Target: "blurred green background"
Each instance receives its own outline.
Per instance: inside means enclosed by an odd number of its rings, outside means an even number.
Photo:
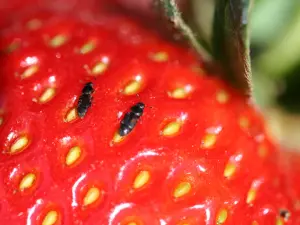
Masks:
[[[256,0],[252,11],[251,32],[251,51],[254,87],[254,95],[256,100],[266,115],[270,123],[270,129],[279,139],[285,146],[300,149],[300,0]]]

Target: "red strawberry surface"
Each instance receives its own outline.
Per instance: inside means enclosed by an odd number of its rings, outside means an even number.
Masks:
[[[1,41],[0,112],[0,224],[21,225],[70,225],[74,224],[95,225],[165,225],[213,225],[217,224],[266,225],[300,224],[296,198],[282,164],[278,163],[280,155],[267,136],[261,117],[247,99],[232,89],[224,82],[205,71],[200,58],[191,50],[165,40],[157,33],[146,29],[128,17],[104,12],[94,15],[64,15],[37,10],[11,15],[2,31]],[[119,136],[120,125],[133,106],[140,102],[146,105],[141,116],[130,118],[137,123],[126,136]],[[90,108],[85,102],[86,112],[81,119],[77,113],[79,98],[91,100]],[[81,92],[88,82],[92,82],[94,91],[87,94]]]

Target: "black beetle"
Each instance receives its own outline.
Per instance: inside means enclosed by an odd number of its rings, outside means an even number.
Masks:
[[[81,95],[79,98],[77,106],[77,113],[80,118],[83,118],[86,114],[89,107],[90,109],[90,107],[92,103],[92,94],[94,91],[93,84],[92,82],[87,82],[82,90]]]
[[[131,107],[130,111],[126,113],[120,124],[119,133],[120,136],[125,136],[129,134],[132,131],[136,124],[138,120],[143,114],[144,109],[145,107],[144,103],[140,102]]]

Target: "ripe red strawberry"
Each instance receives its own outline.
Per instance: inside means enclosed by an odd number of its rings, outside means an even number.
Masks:
[[[70,15],[65,16],[38,11],[34,13],[16,15],[13,22],[2,30],[1,43],[0,114],[0,144],[2,151],[0,155],[0,212],[1,224],[17,225],[22,224],[63,225],[76,224],[123,225],[168,224],[173,225],[224,224],[267,225],[300,224],[292,192],[284,172],[278,162],[280,154],[268,138],[264,129],[263,120],[246,98],[233,90],[224,82],[205,72],[200,59],[190,50],[164,40],[154,31],[146,30],[129,18],[103,12],[99,15],[80,18]],[[130,114],[131,107],[141,102],[145,105],[142,115]],[[119,134],[121,121],[131,132],[122,138]],[[76,110],[81,96],[81,109],[85,112],[80,119]],[[94,91],[82,91],[88,82],[92,82]]]

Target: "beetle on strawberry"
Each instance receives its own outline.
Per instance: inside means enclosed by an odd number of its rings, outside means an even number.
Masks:
[[[270,224],[279,225],[300,223],[297,201],[298,192],[289,185],[288,175],[280,162],[281,154],[276,146],[268,136],[263,119],[246,94],[221,79],[205,67],[206,62],[193,49],[165,39],[155,30],[148,29],[128,15],[99,8],[97,13],[92,10],[82,14],[78,11],[65,14],[28,5],[27,9],[19,9],[12,13],[2,28],[1,45],[0,109],[0,143],[2,151],[0,155],[0,216],[1,224],[17,225],[22,224],[53,225],[63,224],[136,225],[158,224],[183,225],[247,224],[252,225]],[[178,22],[176,15],[171,15],[171,19]]]

